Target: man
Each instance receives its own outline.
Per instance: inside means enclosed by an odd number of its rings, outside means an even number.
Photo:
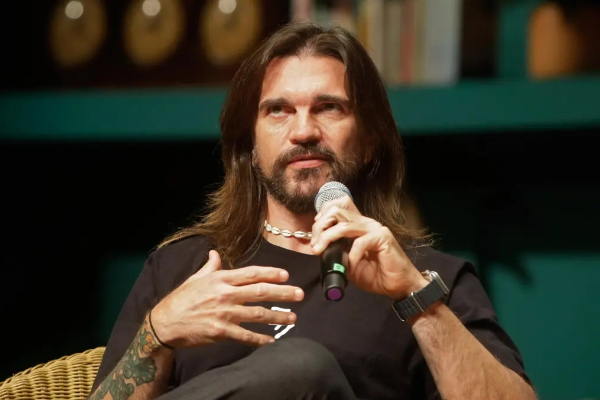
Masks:
[[[400,198],[403,164],[402,146],[382,82],[372,61],[356,39],[340,28],[327,30],[314,25],[296,23],[285,27],[268,39],[242,66],[233,80],[221,117],[225,182],[211,197],[209,213],[198,224],[177,233],[151,254],[115,325],[95,383],[92,398],[139,399],[219,398],[272,399],[286,398],[451,399],[535,399],[518,350],[500,326],[471,264],[430,249],[426,238],[402,226]],[[348,286],[343,301],[325,301],[319,277],[319,256],[331,242],[343,237],[353,239],[348,259]],[[326,202],[317,216],[312,203],[320,187],[331,179],[347,184],[353,196]],[[279,230],[295,232],[284,236]]]

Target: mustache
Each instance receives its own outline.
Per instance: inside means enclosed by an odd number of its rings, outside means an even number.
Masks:
[[[275,162],[275,167],[283,168],[293,160],[295,157],[306,156],[310,157],[315,156],[323,159],[331,164],[337,162],[336,154],[330,149],[318,144],[307,144],[309,145],[298,146],[291,148],[280,155]]]

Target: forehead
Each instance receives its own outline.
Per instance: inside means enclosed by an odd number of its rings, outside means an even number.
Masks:
[[[284,97],[292,99],[296,98],[300,99],[306,96],[314,97],[319,94],[327,94],[348,98],[346,86],[346,69],[343,63],[333,57],[305,55],[303,56],[292,56],[274,59],[267,67],[263,81],[261,95],[261,100],[269,98]]]

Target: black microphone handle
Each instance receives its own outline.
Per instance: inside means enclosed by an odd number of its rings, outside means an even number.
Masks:
[[[348,266],[348,254],[351,247],[350,239],[346,238],[342,238],[332,243],[325,249],[321,255],[321,281],[324,291],[324,295],[327,300],[340,301],[344,296],[347,283],[346,270]]]

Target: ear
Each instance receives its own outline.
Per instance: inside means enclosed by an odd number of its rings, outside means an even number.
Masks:
[[[365,150],[363,155],[363,159],[364,165],[365,165],[371,162],[373,158],[375,153],[376,145],[373,140],[374,139],[370,138],[364,142]]]
[[[252,167],[256,168],[258,162],[258,158],[257,154],[256,147],[253,147],[251,155],[251,163]]]
[[[372,159],[374,154],[372,147],[368,147],[365,152],[363,161],[365,165],[369,163]]]
[[[376,152],[379,142],[378,138],[377,138],[371,133],[363,129],[363,133],[360,140],[363,151],[362,157],[363,165],[366,165],[371,162]]]

